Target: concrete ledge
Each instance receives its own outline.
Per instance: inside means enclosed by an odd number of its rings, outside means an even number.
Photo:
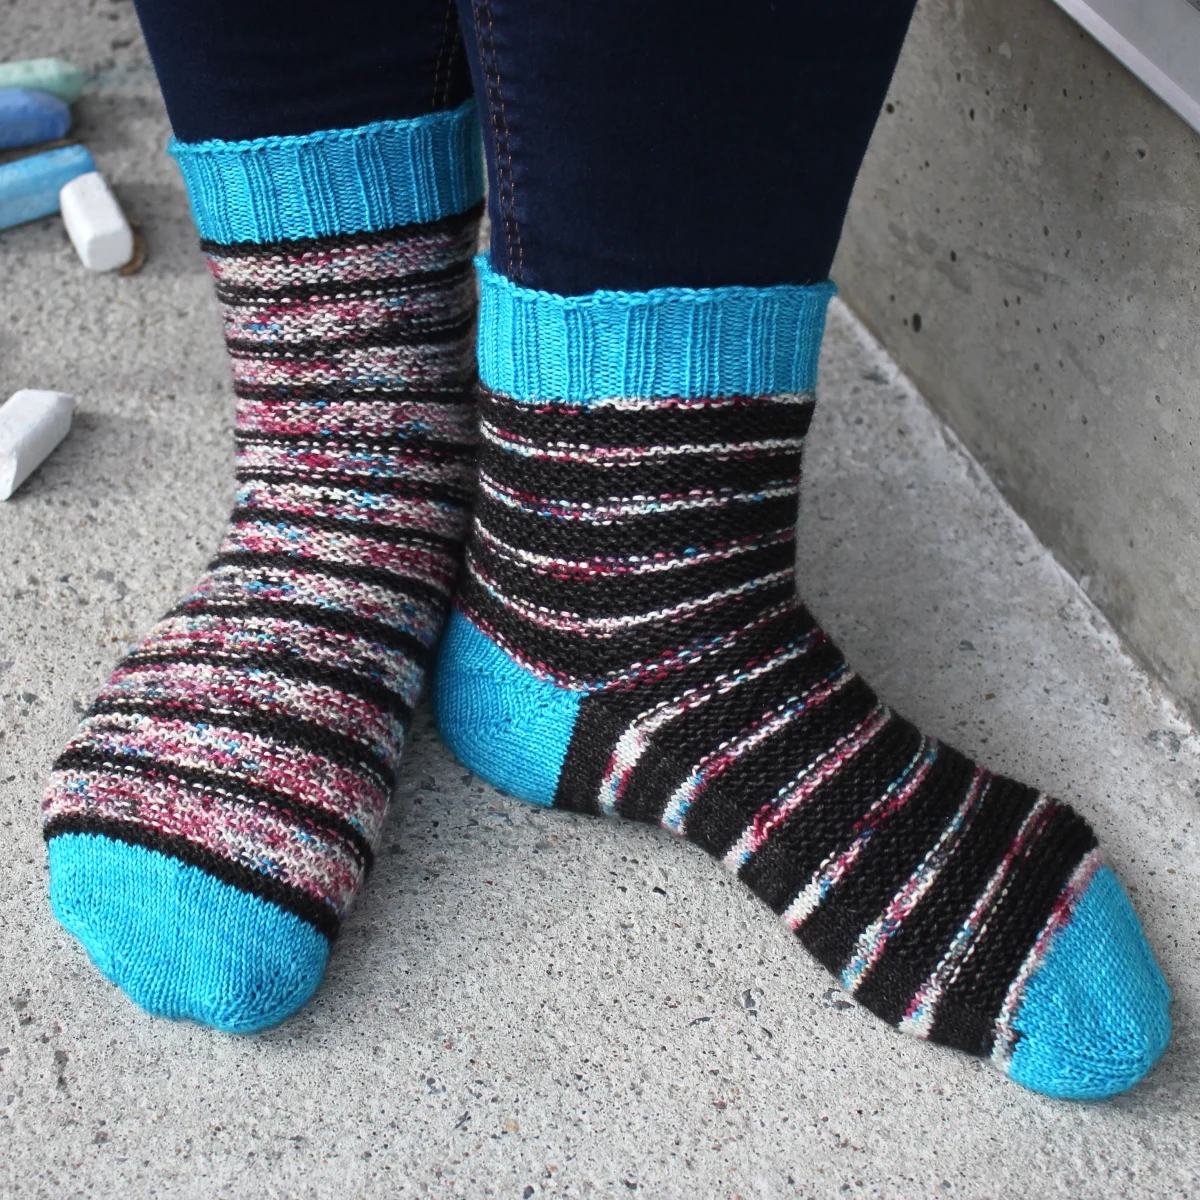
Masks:
[[[855,196],[835,272],[844,296],[999,483],[1004,493],[1105,612],[1132,649],[1195,713],[1200,713],[1200,480],[1196,465],[1200,434],[1200,137],[1048,0],[938,4],[921,3]]]

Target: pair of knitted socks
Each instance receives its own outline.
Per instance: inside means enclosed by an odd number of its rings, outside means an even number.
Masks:
[[[480,261],[477,353],[473,254],[482,186],[472,108],[304,137],[175,146],[222,305],[235,380],[238,494],[226,540],[198,587],[121,662],[56,765],[44,805],[54,911],[103,971],[148,1011],[246,1032],[276,1023],[304,1003],[320,981],[338,925],[369,870],[398,773],[405,730],[430,667],[465,549],[465,569],[433,682],[439,727],[461,761],[500,788],[537,803],[654,822],[701,844],[747,883],[865,1006],[901,1029],[987,1058],[1021,1083],[1052,1095],[1093,1098],[1131,1087],[1164,1049],[1169,1030],[1166,990],[1131,907],[1083,819],[1058,801],[978,767],[894,714],[851,669],[794,595],[793,563],[800,466],[830,285],[557,296],[518,287]]]

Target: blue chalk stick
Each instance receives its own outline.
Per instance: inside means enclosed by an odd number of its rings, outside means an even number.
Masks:
[[[0,230],[59,211],[59,192],[63,185],[80,175],[97,170],[89,152],[83,146],[68,146],[22,159],[0,166]]]
[[[0,89],[0,149],[30,145],[63,137],[70,127],[71,117],[69,106],[65,102],[49,93],[22,88]]]

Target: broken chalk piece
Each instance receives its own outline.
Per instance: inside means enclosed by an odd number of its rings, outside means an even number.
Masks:
[[[64,61],[52,58],[44,58],[14,62],[0,63],[0,88],[24,88],[47,92],[70,104],[77,100],[82,90],[83,76],[79,69]]]
[[[109,271],[123,266],[131,260],[134,252],[133,232],[112,192],[99,172],[93,171],[73,178],[61,188],[59,199],[62,217],[68,234],[84,266],[93,271]]]
[[[90,153],[82,146],[72,145],[0,165],[0,230],[59,211],[59,190],[71,179],[96,169]]]
[[[0,500],[7,500],[63,439],[70,430],[74,405],[72,395],[52,391],[25,389],[17,392],[0,408]]]
[[[25,146],[60,139],[65,135],[71,124],[71,113],[66,103],[49,93],[21,88],[0,89],[0,149]]]

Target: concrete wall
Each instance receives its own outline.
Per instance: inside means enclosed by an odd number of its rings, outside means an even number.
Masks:
[[[922,0],[855,196],[835,271],[844,296],[983,463],[1034,530],[1078,577],[1141,659],[1199,716],[1200,703],[1200,138],[1048,0]]]

